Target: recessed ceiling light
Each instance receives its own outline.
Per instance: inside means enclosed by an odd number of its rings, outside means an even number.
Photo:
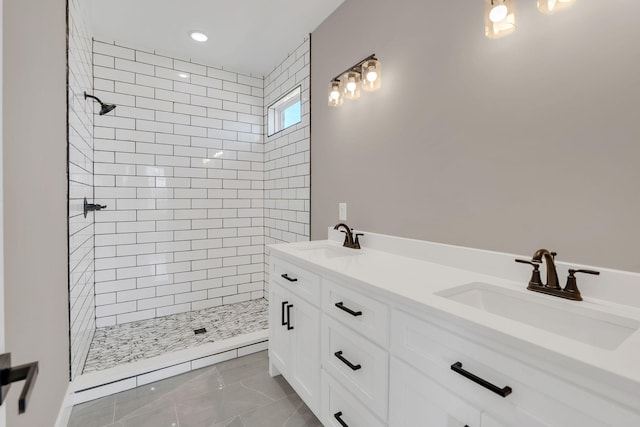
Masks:
[[[193,31],[195,32],[190,32],[189,34],[192,39],[199,42],[205,42],[208,40],[208,36],[200,32],[197,32]]]

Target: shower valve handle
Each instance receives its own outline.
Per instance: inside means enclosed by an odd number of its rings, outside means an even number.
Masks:
[[[99,211],[107,208],[107,205],[103,205],[91,203],[88,203],[87,199],[85,197],[84,199],[84,210],[83,208],[84,214],[85,219],[86,217],[88,212],[91,211]]]
[[[87,205],[87,210],[92,211],[97,211],[108,208],[107,207],[107,205],[94,204],[90,203],[88,204]]]

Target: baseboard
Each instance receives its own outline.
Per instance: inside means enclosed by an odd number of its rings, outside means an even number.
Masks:
[[[74,398],[72,390],[72,384],[70,383],[67,388],[67,390],[56,420],[54,427],[67,427],[70,417],[74,403]]]

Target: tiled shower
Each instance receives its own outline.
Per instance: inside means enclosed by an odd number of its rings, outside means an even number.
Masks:
[[[309,80],[310,60],[310,41],[308,37],[266,76],[251,75],[210,64],[194,64],[186,58],[174,58],[155,51],[125,46],[111,40],[91,40],[80,0],[72,0],[70,4],[69,39],[70,314],[72,378],[81,375],[93,337],[107,331],[151,321],[162,329],[162,321],[183,313],[209,311],[239,303],[262,300],[266,294],[266,243],[309,240],[310,182]],[[298,85],[302,87],[302,122],[269,138],[264,129],[267,105]],[[94,106],[82,96],[84,91],[118,107],[108,115],[91,114]],[[81,204],[84,198],[108,207],[84,217]]]
[[[97,95],[117,104],[116,115],[96,116],[95,121],[95,199],[113,208],[96,214],[96,326],[107,326],[253,299],[263,298],[264,278],[264,198],[262,121],[263,117],[263,79],[113,45],[94,41],[94,85]]]

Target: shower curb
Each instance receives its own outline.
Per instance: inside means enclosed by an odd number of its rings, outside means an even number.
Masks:
[[[71,384],[73,399],[73,404],[79,404],[157,381],[225,361],[267,349],[268,345],[268,329],[240,335],[228,339],[174,352],[151,358],[81,375],[76,378]]]

